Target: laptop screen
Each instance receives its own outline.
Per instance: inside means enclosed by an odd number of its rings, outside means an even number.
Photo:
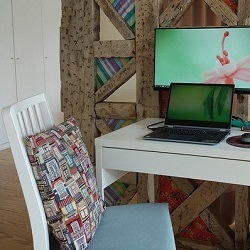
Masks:
[[[225,128],[230,128],[231,124],[232,106],[234,90],[234,84],[207,84],[203,83],[199,84],[172,83],[170,89],[169,99],[166,114],[165,125],[191,126],[198,127]]]

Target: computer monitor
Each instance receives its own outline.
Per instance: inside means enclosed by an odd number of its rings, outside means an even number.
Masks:
[[[235,83],[235,93],[250,94],[250,27],[246,26],[238,26],[230,27],[226,26],[224,27],[166,28],[155,28],[155,35],[154,90],[163,90],[169,88],[171,82],[176,82],[199,83],[203,82],[210,83]]]

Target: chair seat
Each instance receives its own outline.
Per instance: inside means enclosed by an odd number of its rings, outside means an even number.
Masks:
[[[108,206],[95,234],[87,250],[141,250],[150,250],[154,249],[161,250],[175,250],[175,244],[171,221],[167,204],[159,203],[149,204],[150,203],[137,204],[109,207]]]

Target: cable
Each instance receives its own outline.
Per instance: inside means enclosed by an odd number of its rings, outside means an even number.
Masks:
[[[147,126],[147,129],[153,130],[153,131],[159,128],[159,127],[163,127],[162,126],[152,127],[159,124],[164,123],[164,121],[159,121],[161,122],[154,123]]]
[[[241,128],[242,131],[250,131],[250,121],[245,121],[241,118],[236,116],[232,116],[232,121],[231,123],[233,127],[236,127]]]

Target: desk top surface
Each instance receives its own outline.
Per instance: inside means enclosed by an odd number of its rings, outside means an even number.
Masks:
[[[206,145],[186,143],[169,142],[161,141],[156,141],[146,140],[142,139],[143,136],[151,132],[151,130],[147,129],[147,125],[152,124],[156,122],[163,120],[159,118],[148,118],[138,122],[107,134],[102,136],[95,139],[95,146],[136,150],[145,151],[168,153],[174,153],[186,155],[202,156],[216,158],[220,158],[236,160],[241,161],[250,161],[250,148],[244,148],[232,146],[227,143],[226,139],[219,143],[215,145]],[[229,136],[234,136],[242,134],[242,131],[233,128]]]

